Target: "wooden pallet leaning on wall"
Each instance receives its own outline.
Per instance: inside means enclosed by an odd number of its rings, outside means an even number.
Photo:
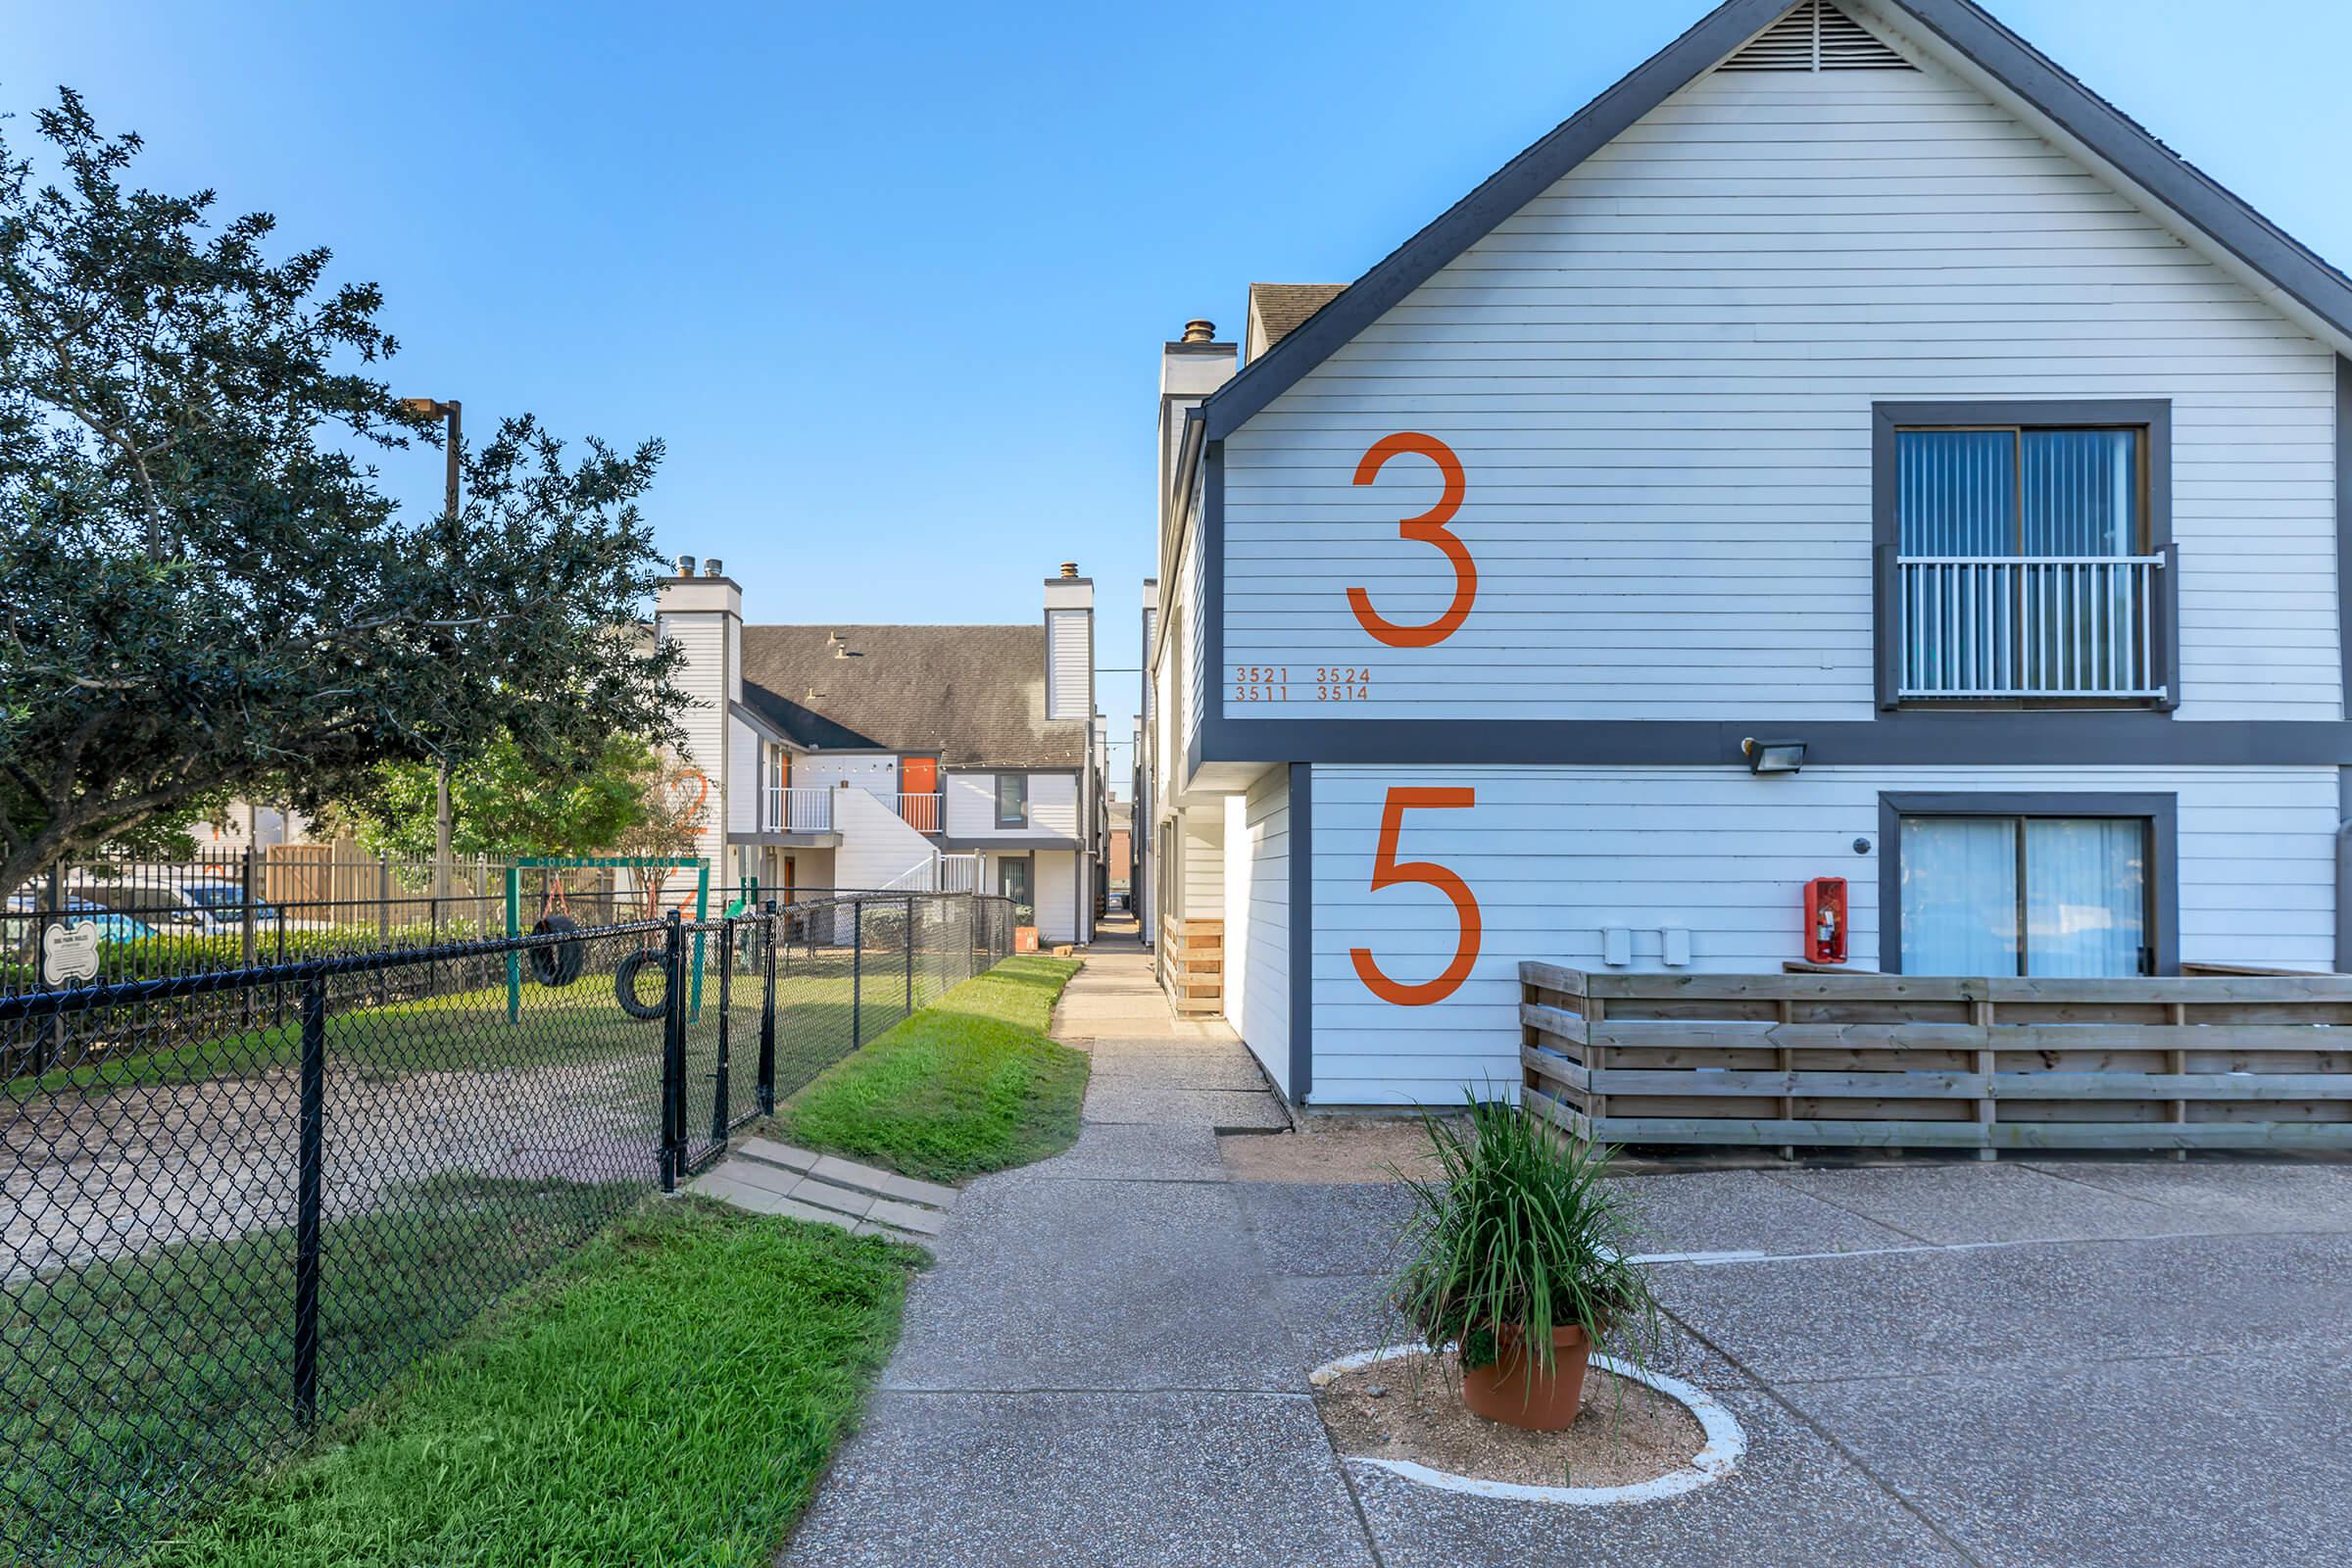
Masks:
[[[1163,941],[1167,950],[1167,980],[1172,1005],[1179,1016],[1196,1017],[1218,1016],[1222,1011],[1222,990],[1224,922],[1220,919],[1170,919],[1163,921]]]
[[[1772,975],[1592,973],[1537,961],[1521,963],[1523,1094],[1528,1106],[1575,1138],[1611,1144],[1972,1149],[1990,1158],[2000,1150],[2352,1149],[2352,975],[2244,975],[2132,979],[1976,978],[1807,972]]]

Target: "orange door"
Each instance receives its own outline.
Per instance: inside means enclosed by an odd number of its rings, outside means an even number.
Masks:
[[[901,765],[902,814],[909,825],[923,832],[937,832],[940,826],[938,761],[936,758],[908,757],[903,759]]]

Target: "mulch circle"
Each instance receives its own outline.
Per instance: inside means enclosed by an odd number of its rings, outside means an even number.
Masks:
[[[1523,1486],[1584,1489],[1634,1486],[1685,1470],[1708,1441],[1693,1412],[1674,1396],[1593,1366],[1587,1377],[1579,1420],[1566,1432],[1538,1434],[1474,1416],[1462,1403],[1453,1361],[1418,1351],[1339,1371],[1313,1391],[1318,1409],[1342,1455],[1412,1463],[1452,1476]]]

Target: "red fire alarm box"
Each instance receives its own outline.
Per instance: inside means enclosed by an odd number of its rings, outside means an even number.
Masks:
[[[1804,906],[1806,959],[1811,963],[1842,964],[1847,958],[1847,888],[1845,879],[1838,877],[1817,877],[1806,883]]]

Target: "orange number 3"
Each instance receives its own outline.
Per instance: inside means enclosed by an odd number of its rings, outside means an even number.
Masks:
[[[1354,485],[1369,485],[1391,458],[1409,453],[1424,456],[1437,465],[1445,484],[1439,504],[1417,516],[1399,520],[1399,538],[1434,545],[1446,555],[1456,572],[1453,601],[1438,618],[1422,625],[1399,625],[1377,612],[1362,587],[1348,587],[1347,595],[1357,620],[1374,639],[1390,647],[1430,647],[1446,639],[1463,624],[1472,608],[1478,585],[1477,568],[1464,543],[1446,528],[1462,505],[1466,488],[1465,472],[1457,456],[1445,442],[1424,433],[1400,432],[1384,437],[1366,452],[1352,476]]]
[[[1459,925],[1458,949],[1445,970],[1433,980],[1415,984],[1398,983],[1382,972],[1369,950],[1355,947],[1349,953],[1357,977],[1378,999],[1401,1006],[1427,1006],[1450,997],[1467,979],[1479,956],[1483,933],[1482,913],[1470,888],[1455,871],[1434,862],[1399,862],[1396,858],[1404,811],[1415,808],[1466,808],[1475,806],[1475,790],[1464,787],[1395,787],[1387,791],[1370,886],[1375,891],[1401,884],[1417,883],[1437,888],[1453,903]]]

